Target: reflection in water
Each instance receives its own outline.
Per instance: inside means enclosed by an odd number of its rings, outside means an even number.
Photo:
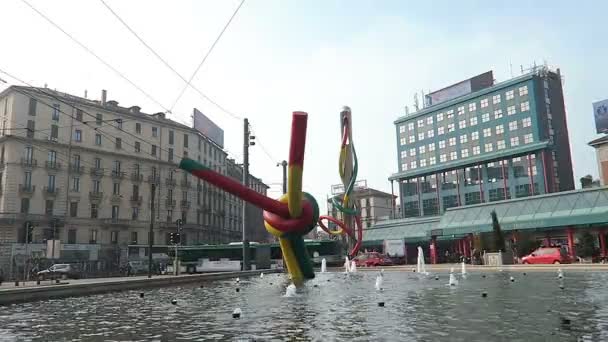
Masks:
[[[323,273],[310,281],[292,297],[284,297],[288,284],[286,276],[273,274],[240,280],[240,292],[234,292],[234,280],[219,281],[207,284],[201,289],[197,283],[191,286],[146,290],[144,299],[139,297],[141,290],[23,304],[0,307],[0,341],[66,341],[73,340],[96,341],[198,341],[221,340],[269,340],[366,341],[371,339],[389,341],[545,341],[608,340],[608,273],[569,273],[567,279],[557,280],[554,272],[533,272],[512,283],[508,272],[490,273],[484,279],[479,274],[471,273],[455,287],[446,287],[444,281],[422,278],[413,273],[384,272],[383,292],[374,291],[377,272],[360,272],[355,274]],[[232,317],[235,307],[243,310],[239,320]],[[378,307],[377,302],[385,302],[385,307]],[[439,276],[445,280],[449,275],[444,273]],[[170,304],[175,297],[177,305]]]

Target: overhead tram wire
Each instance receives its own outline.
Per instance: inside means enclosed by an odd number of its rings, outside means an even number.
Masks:
[[[122,25],[138,39],[141,43],[171,71],[177,76],[188,86],[194,90],[204,99],[212,104],[225,113],[231,116],[235,119],[243,120],[242,118],[236,114],[228,110],[215,101],[191,83],[182,75],[174,68],[159,54],[129,25],[126,22],[123,18],[118,15],[118,13],[111,8],[106,1],[100,0],[100,1]]]
[[[98,55],[91,49],[78,40],[73,36],[52,20],[42,12],[31,4],[26,0],[20,0],[24,3],[48,22],[63,33],[74,42],[90,54],[120,77],[129,83],[150,100],[165,110],[165,111],[170,112],[170,110],[163,105],[139,86],[110,64]]]
[[[242,6],[246,0],[242,0],[231,16],[214,42],[209,49],[199,64],[188,80],[186,85],[181,91],[176,99],[172,105],[170,112],[173,110],[177,103],[181,98],[188,87],[191,83],[194,78],[221,38],[235,17]]]

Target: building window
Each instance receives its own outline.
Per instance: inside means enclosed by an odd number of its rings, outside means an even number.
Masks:
[[[501,95],[499,94],[492,96],[493,104],[497,104],[501,102]]]
[[[23,213],[29,213],[30,201],[30,199],[28,198],[22,198],[21,201],[21,208],[20,212]]]
[[[83,120],[83,111],[81,109],[77,109],[76,112],[76,120],[80,122],[84,121]]]
[[[445,127],[438,127],[437,132],[438,130],[438,135],[443,135],[445,132]]]
[[[509,130],[512,131],[517,130],[518,126],[517,128],[517,121],[513,121],[509,122]]]
[[[113,183],[113,194],[116,195],[120,195],[120,183]]]
[[[424,132],[422,132],[418,134],[418,140],[420,141],[424,140],[425,136],[424,137]]]
[[[112,218],[115,219],[119,218],[119,206],[115,205],[113,206],[112,207]]]
[[[516,111],[515,106],[509,106],[507,109],[507,111],[508,115],[512,115],[516,114]]]
[[[510,100],[514,98],[514,90],[510,90],[505,93],[506,100]]]
[[[47,185],[49,193],[50,192],[55,192],[55,182],[56,178],[55,175],[48,175],[48,181]]]
[[[503,117],[503,114],[501,109],[498,109],[494,111],[495,119],[499,119]]]
[[[189,146],[188,136],[189,137],[187,134],[184,134],[183,142],[183,146],[184,148],[188,148]]]
[[[466,134],[462,135],[460,137],[460,143],[463,144],[468,142],[468,135]]]
[[[441,154],[440,157],[440,162],[446,162],[447,160],[447,155],[445,154]]]
[[[493,150],[493,144],[491,143],[486,143],[485,146],[485,152],[492,152]]]
[[[121,118],[117,118],[116,120],[115,118],[116,125],[117,123],[117,128],[120,130],[122,130],[123,126],[123,120]]]
[[[52,200],[46,200],[45,203],[45,214],[48,215],[53,215],[53,211],[54,201]]]
[[[76,229],[71,229],[69,230],[68,231],[68,239],[67,243],[70,244],[76,244],[76,241],[77,233]]]
[[[405,127],[404,125],[400,125],[399,128],[399,133],[405,133],[406,129],[405,131]],[[199,141],[200,143],[200,140]]]
[[[524,137],[524,142],[525,144],[532,143],[533,141],[533,134],[531,133],[529,134],[525,134]]]
[[[410,164],[410,168],[412,169],[416,169],[417,165],[416,161],[411,161]]]
[[[117,244],[118,242],[118,231],[111,231],[111,235],[110,242],[112,244]]]
[[[95,158],[94,161],[94,165],[95,169],[101,169],[102,164],[101,163],[101,159],[99,158]]]
[[[424,120],[421,119],[417,121],[417,127],[420,128],[424,126]]]
[[[519,96],[523,96],[528,94],[528,90],[527,86],[521,86],[523,87],[519,87]]]
[[[121,149],[122,143],[122,142],[121,138],[116,138],[115,147],[117,149]]]
[[[410,135],[409,138],[409,143],[414,143],[415,141],[415,137],[414,135]]]
[[[526,102],[522,102],[520,105],[521,112],[525,112],[529,110],[530,109],[529,102],[530,101],[524,101]]]
[[[480,153],[480,146],[474,146],[473,149],[473,155],[479,155]]]
[[[140,142],[136,141],[135,143],[134,141],[134,148],[135,152],[141,152],[141,149]]]
[[[59,121],[60,104],[53,104],[52,119],[54,121]]]
[[[102,139],[101,134],[96,134],[95,137],[95,144],[101,146],[102,144]]]
[[[497,135],[505,133],[504,132],[504,126],[502,125],[497,125],[495,129],[496,129],[496,133]]]
[[[416,156],[416,150],[415,148],[411,148],[409,151],[409,155],[412,156]]]
[[[101,184],[99,180],[94,180],[93,183],[93,192],[96,193],[100,193],[101,188]]]
[[[439,147],[440,149],[444,149],[446,145],[446,144],[445,140],[441,140],[440,142],[439,140]]]
[[[426,152],[426,147],[427,146],[423,145],[419,147],[419,153],[422,154]]]
[[[70,217],[77,217],[78,207],[78,202],[70,202]]]
[[[459,128],[461,129],[466,128],[466,120],[463,120],[459,121]]]
[[[469,106],[469,112],[472,112],[476,110],[476,103],[469,103],[468,108]]]
[[[407,169],[407,165],[406,163],[402,163],[401,166],[402,171],[406,171]]]
[[[156,149],[157,151],[157,146],[155,145],[151,145],[151,154],[152,156],[156,156],[157,152]]]
[[[518,146],[519,144],[519,137],[513,137],[510,139],[511,147],[513,147]]]
[[[434,130],[431,130],[427,131],[427,137],[430,138],[434,137]]]
[[[420,162],[420,167],[426,167],[426,159],[421,159]]]
[[[436,118],[437,122],[443,121],[444,119],[444,113],[440,113],[436,115]]]
[[[400,155],[402,159],[407,157],[407,151],[404,150],[400,152]]]
[[[103,114],[97,113],[96,116],[96,123],[98,126],[102,125],[103,120],[102,115]]]
[[[491,137],[492,133],[491,132],[491,128],[484,128],[483,131],[483,136],[486,137]]]
[[[454,112],[453,110],[449,110],[445,113],[447,114],[447,118],[450,119],[454,117]]]
[[[457,111],[458,115],[463,115],[465,111],[464,106],[461,106],[457,108]]]
[[[449,145],[450,146],[455,146],[456,144],[456,138],[454,137],[451,138],[450,137],[448,141]]]
[[[91,204],[91,218],[95,219],[98,218],[98,208],[97,204]]]
[[[77,142],[82,142],[82,131],[78,129],[76,129],[74,133],[74,140]]]
[[[141,123],[136,123],[135,126],[135,130],[137,134],[141,134],[142,129],[141,127]]]
[[[484,122],[484,123],[489,121],[490,119],[490,115],[489,113],[485,113],[483,114],[482,115],[482,122]]]
[[[455,151],[451,152],[450,153],[450,160],[456,160],[457,158],[457,152]]]
[[[414,130],[414,124],[415,123],[411,122],[409,123],[408,124],[408,130],[410,131]],[[205,146],[206,148],[206,145]]]
[[[429,164],[431,165],[435,165],[436,163],[436,158],[435,156],[431,156],[429,159]]]
[[[167,222],[172,222],[172,210],[167,210]]]
[[[152,132],[152,137],[158,137],[158,129],[157,127],[153,127],[151,128]]]
[[[435,143],[432,143],[428,145],[428,151],[430,152],[435,151]]]
[[[434,117],[431,116],[427,117],[426,121],[427,125],[429,125],[433,124],[433,118]]]
[[[168,148],[168,161],[171,162],[173,161],[173,148]]]
[[[31,116],[35,116],[36,114],[37,100],[33,98],[30,98],[29,101],[28,114]]]
[[[138,232],[131,232],[131,244],[136,245],[138,244]],[[133,209],[137,209],[139,208],[134,208]],[[134,211],[135,214],[135,211],[135,210]],[[133,218],[135,219],[137,218]]]
[[[169,131],[168,142],[171,145],[175,144],[174,143],[174,131]]]
[[[522,119],[522,127],[530,127],[531,125],[531,118],[529,117]]]
[[[470,118],[470,126],[474,126],[477,125],[478,121],[478,118],[477,117],[474,117]]]
[[[462,149],[461,152],[461,157],[464,158],[468,157],[469,156],[469,152],[468,149],[464,148],[466,149]]]
[[[448,132],[453,132],[455,128],[455,126],[452,122],[452,124],[448,124]]]
[[[473,192],[465,193],[465,205],[470,205],[477,204],[481,203],[481,196],[479,192],[477,191]]]
[[[97,232],[98,234],[97,230],[91,230],[91,233],[89,243],[93,244],[97,243]]]
[[[58,126],[56,125],[51,125],[51,135],[50,133],[51,140],[56,141],[58,140]]]
[[[504,140],[501,140],[497,141],[497,149],[500,150],[504,149],[505,147],[505,142]]]
[[[27,123],[27,131],[26,135],[28,138],[32,138],[34,137],[35,129],[35,121],[33,120],[28,120]]]
[[[72,180],[72,191],[75,192],[79,192],[79,187],[80,181],[79,177],[73,177]]]
[[[489,102],[487,98],[486,99],[482,99],[480,103],[480,107],[483,108],[489,107],[488,106]]]

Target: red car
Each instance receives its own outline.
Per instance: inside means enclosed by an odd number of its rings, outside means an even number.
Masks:
[[[387,256],[377,252],[370,252],[364,253],[359,255],[353,259],[358,267],[364,267],[385,266],[389,266],[393,265],[392,260]]]
[[[522,258],[522,264],[551,264],[570,263],[571,261],[565,250],[561,248],[557,247],[541,247],[534,251],[530,254]]]

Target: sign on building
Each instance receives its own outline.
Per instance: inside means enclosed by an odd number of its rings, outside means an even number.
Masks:
[[[194,128],[209,139],[222,148],[224,147],[224,131],[217,125],[201,112],[198,109],[194,108],[193,118]]]
[[[593,103],[594,116],[596,128],[597,133],[608,133],[608,99],[604,100]]]
[[[425,101],[427,106],[434,105],[483,89],[492,86],[494,82],[492,70],[444,88],[430,93],[425,96]]]

